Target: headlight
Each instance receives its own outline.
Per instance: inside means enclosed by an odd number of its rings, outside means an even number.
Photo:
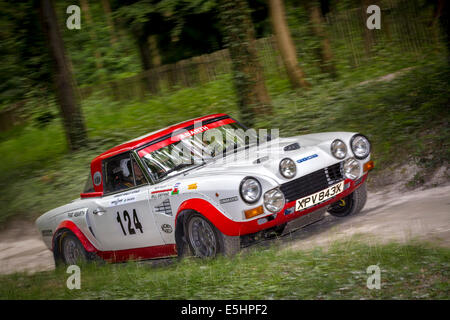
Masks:
[[[283,209],[285,203],[285,199],[283,193],[278,189],[274,189],[267,191],[264,195],[264,204],[266,208],[270,211],[274,213],[278,212]]]
[[[249,204],[257,202],[260,198],[262,192],[260,183],[256,179],[249,177],[243,179],[240,185],[240,194],[243,200]]]
[[[293,178],[296,174],[296,166],[295,162],[292,159],[286,158],[282,160],[281,159],[279,166],[279,170],[282,176],[288,179]]]
[[[369,155],[371,147],[370,143],[366,137],[362,135],[358,134],[353,136],[350,143],[354,156],[358,159],[364,159]]]
[[[361,171],[361,167],[358,161],[354,158],[350,158],[346,160],[345,160],[343,168],[344,170],[344,174],[346,178],[354,180],[359,177]]]
[[[344,159],[347,154],[347,148],[344,142],[338,139],[337,139],[333,141],[331,145],[331,152],[335,158],[336,157],[338,159]]]

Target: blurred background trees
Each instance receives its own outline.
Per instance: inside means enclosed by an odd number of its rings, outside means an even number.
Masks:
[[[256,114],[270,114],[272,110],[270,98],[266,86],[262,67],[260,63],[255,42],[255,32],[251,18],[249,7],[245,0],[219,0],[220,6],[220,16],[225,36],[225,40],[231,60],[234,85],[237,93],[238,103],[242,119],[248,126],[253,126]]]
[[[274,107],[266,84],[278,79],[288,79],[291,87],[299,94],[327,79],[336,80],[338,76],[348,77],[350,71],[361,70],[378,62],[408,57],[418,60],[429,51],[442,51],[442,45],[448,46],[448,11],[444,0],[379,0],[375,1],[357,0],[284,0],[86,0],[74,1],[64,0],[52,2],[58,23],[44,30],[39,12],[40,0],[1,0],[1,48],[2,64],[0,88],[0,121],[3,132],[18,123],[30,122],[42,127],[60,116],[67,132],[80,132],[80,140],[84,139],[81,110],[76,116],[76,105],[96,95],[119,101],[134,99],[141,100],[183,88],[196,86],[214,81],[229,74],[233,79],[236,101],[243,121],[252,126],[257,116],[271,114]],[[365,27],[366,10],[369,3],[381,6],[382,30],[370,30]],[[81,30],[70,30],[65,27],[67,5],[78,4],[81,9]],[[62,36],[59,60],[55,58],[55,47],[46,42],[51,34]],[[67,79],[67,85],[52,86],[54,78]],[[60,61],[66,67],[55,69],[55,61]],[[69,145],[75,145],[69,138]],[[68,71],[63,77],[62,70]]]
[[[356,131],[365,133],[372,141],[378,170],[409,160],[427,168],[436,168],[450,161],[449,102],[449,72],[448,1],[440,0],[103,0],[0,0],[0,154],[0,188],[2,208],[0,223],[8,217],[21,214],[34,216],[73,199],[83,184],[91,159],[112,146],[171,124],[207,114],[224,112],[256,128],[278,128],[282,137],[326,131]],[[381,30],[368,30],[366,24],[368,3],[381,6]],[[68,5],[78,5],[81,10],[81,30],[66,28]],[[427,180],[417,174],[411,184]],[[46,10],[39,10],[44,3]]]

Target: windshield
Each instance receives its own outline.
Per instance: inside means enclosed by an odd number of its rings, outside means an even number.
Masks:
[[[227,119],[222,121],[218,121],[205,126],[198,127],[188,131],[184,130],[183,133],[175,134],[170,138],[139,151],[139,155],[147,167],[149,174],[156,183],[202,165],[219,157],[224,157],[231,153],[244,149],[257,143],[257,136],[255,131],[251,129],[247,130],[238,123],[231,119]]]

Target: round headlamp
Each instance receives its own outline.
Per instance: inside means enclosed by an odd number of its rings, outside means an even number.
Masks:
[[[351,146],[354,156],[358,159],[364,159],[369,155],[371,150],[371,146],[369,141],[365,136],[358,134],[352,137],[350,142]]]
[[[344,172],[344,175],[346,178],[354,180],[359,177],[361,171],[361,167],[359,162],[354,158],[350,158],[346,160],[345,160],[343,168]]]
[[[289,179],[293,178],[296,174],[296,166],[295,162],[292,159],[286,158],[282,160],[281,159],[279,166],[279,170],[281,175],[286,178]]]
[[[254,178],[248,177],[243,179],[240,185],[240,194],[243,200],[248,203],[251,204],[256,202],[260,199],[262,191],[261,185],[260,185],[259,181]]]
[[[274,213],[278,212],[283,209],[283,208],[285,204],[285,198],[283,193],[278,189],[274,189],[267,191],[264,195],[264,204],[267,210]]]
[[[347,153],[347,148],[345,144],[342,140],[338,139],[337,139],[333,141],[331,145],[331,152],[334,157],[338,159],[343,159],[346,157]]]

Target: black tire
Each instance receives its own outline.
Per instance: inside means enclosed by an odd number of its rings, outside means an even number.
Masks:
[[[67,265],[76,265],[86,263],[91,260],[89,253],[85,250],[83,246],[77,237],[73,233],[67,232],[61,235],[60,242],[60,255],[63,263]]]
[[[338,201],[336,203],[332,204],[328,211],[331,215],[338,217],[343,217],[356,214],[360,212],[366,204],[367,198],[367,191],[366,184],[365,181],[362,185],[357,188],[354,192]]]
[[[199,213],[193,213],[188,216],[185,225],[185,238],[188,244],[191,255],[201,258],[213,258],[221,254],[227,256],[231,256],[240,251],[240,236],[228,236],[224,234],[219,230],[207,219]]]

